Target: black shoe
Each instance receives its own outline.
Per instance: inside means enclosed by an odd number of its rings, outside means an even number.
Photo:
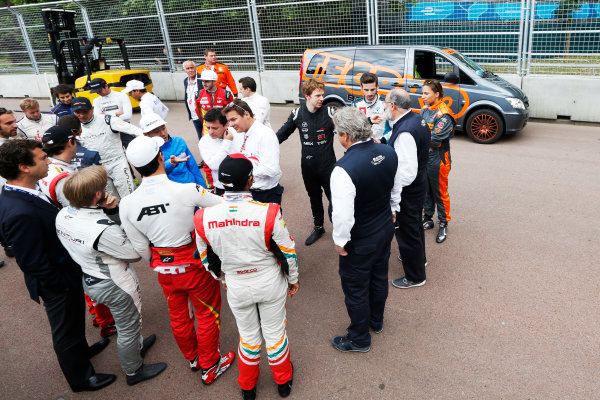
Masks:
[[[256,398],[256,387],[252,388],[254,389],[247,390],[243,390],[242,388],[242,392],[243,400],[255,400]]]
[[[73,392],[90,391],[94,391],[99,390],[111,384],[116,380],[116,376],[112,374],[107,374],[97,373],[89,378],[84,384],[70,386]]]
[[[5,263],[4,261],[0,261],[0,267],[2,267],[6,264]]]
[[[317,241],[325,232],[324,228],[321,226],[315,226],[312,232],[306,240],[305,243],[306,247],[307,246],[311,245]]]
[[[88,357],[91,358],[95,356],[105,349],[111,341],[107,338],[104,338],[99,341],[88,347]]]
[[[149,364],[144,364],[138,369],[134,375],[128,375],[126,378],[127,384],[131,386],[141,382],[152,378],[158,375],[166,369],[167,365],[166,363],[160,362],[161,363]]]
[[[434,227],[434,223],[432,219],[427,217],[424,217],[422,223],[423,221],[423,226],[424,230],[428,230],[433,228]]]
[[[338,350],[344,352],[348,352],[352,351],[357,352],[367,352],[370,350],[370,346],[359,346],[349,339],[347,334],[342,336],[333,337],[331,341],[334,347]]]
[[[414,282],[407,279],[406,280],[406,276],[401,278],[395,279],[392,281],[392,285],[397,288],[405,289],[406,288],[419,287],[425,285],[426,281],[427,280],[424,280],[420,282]]]
[[[441,243],[445,241],[447,234],[447,229],[448,231],[447,225],[449,225],[445,222],[440,222],[439,225],[439,230],[437,235],[436,240],[437,243]]]
[[[370,326],[371,329],[377,334],[378,334],[382,333],[383,329],[383,323],[382,325],[379,329],[378,327],[377,329],[372,326]]]
[[[157,335],[153,334],[142,340],[143,341],[143,345],[141,351],[140,349],[140,354],[143,359],[150,348],[155,343],[156,339],[156,336]]]
[[[280,396],[284,398],[289,396],[290,395],[293,383],[293,376],[294,372],[293,363],[292,366],[292,375],[290,379],[287,383],[283,384],[278,384],[278,392]]]
[[[4,249],[5,253],[7,257],[12,258],[14,257],[14,252],[13,254],[12,246],[6,246]]]

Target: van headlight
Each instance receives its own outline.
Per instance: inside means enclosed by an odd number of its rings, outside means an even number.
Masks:
[[[512,97],[507,97],[506,99],[509,103],[514,109],[519,109],[524,110],[525,108],[523,101],[520,99]]]

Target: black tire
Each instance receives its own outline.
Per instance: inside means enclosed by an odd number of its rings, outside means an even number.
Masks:
[[[326,106],[331,107],[337,110],[346,106],[345,104],[339,101],[335,100],[330,100],[332,101],[329,101],[325,104]]]
[[[482,144],[491,144],[496,142],[504,133],[504,122],[498,113],[489,109],[479,109],[472,113],[467,120],[466,127],[466,131],[468,135],[474,142]]]

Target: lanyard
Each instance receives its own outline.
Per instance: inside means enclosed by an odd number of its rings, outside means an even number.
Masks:
[[[48,199],[46,195],[42,192],[38,192],[46,198],[43,198],[39,195],[30,192],[19,188],[10,186],[8,185],[4,185],[2,190],[20,192],[37,198],[47,202],[54,205],[54,203]]]

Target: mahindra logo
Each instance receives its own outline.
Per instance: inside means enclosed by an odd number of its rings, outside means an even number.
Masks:
[[[247,219],[243,220],[239,220],[235,219],[230,219],[223,221],[208,221],[208,229],[216,228],[220,228],[230,226],[253,226],[260,227],[260,221],[252,221]]]

